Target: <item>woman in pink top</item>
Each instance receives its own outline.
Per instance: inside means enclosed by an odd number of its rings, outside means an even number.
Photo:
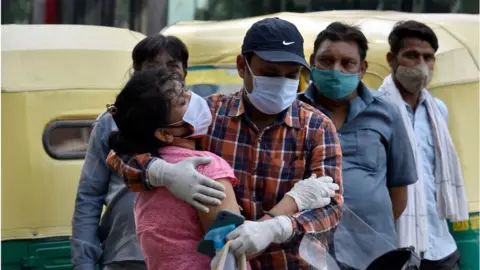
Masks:
[[[154,190],[137,193],[134,207],[138,242],[143,252],[148,269],[155,270],[165,269],[172,270],[194,269],[204,270],[210,268],[210,257],[197,253],[196,247],[220,210],[225,209],[240,214],[233,189],[237,181],[229,164],[221,158],[209,152],[195,150],[196,138],[206,134],[210,125],[212,116],[209,107],[204,99],[184,88],[183,76],[172,69],[162,69],[158,70],[149,70],[134,74],[116,99],[115,103],[110,109],[119,131],[112,133],[109,144],[110,148],[119,156],[141,153],[158,156],[170,163],[175,163],[190,157],[212,157],[212,163],[197,167],[199,172],[222,183],[225,187],[226,198],[217,206],[210,206],[208,214],[198,211],[194,207],[175,197],[165,188],[158,188]],[[148,164],[126,161],[127,170],[140,169]]]

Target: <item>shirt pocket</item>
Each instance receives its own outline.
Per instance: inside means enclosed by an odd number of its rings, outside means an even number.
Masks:
[[[343,161],[348,160],[352,160],[352,157],[356,157],[358,153],[357,148],[358,150],[357,134],[356,130],[352,132],[346,132],[338,133],[338,135],[340,142],[342,152],[343,160]]]
[[[305,169],[306,163],[305,159],[293,159],[289,160],[277,159],[272,159],[270,162],[271,165],[270,178],[265,179],[264,188],[264,192],[265,206],[273,206],[281,200],[285,194],[291,190],[296,182],[304,179]]]
[[[289,163],[289,176],[293,176],[289,179],[293,188],[293,184],[299,181],[304,179],[305,177],[306,167],[305,169],[306,164],[306,160],[302,159],[296,159],[290,162]]]
[[[303,179],[305,173],[306,159],[293,159],[289,160],[279,159],[271,159],[270,161],[271,169],[268,175],[274,178],[280,179],[284,181],[291,182],[297,182]]]
[[[423,127],[419,129],[420,131],[415,134],[417,138],[416,139],[417,147],[423,151],[427,151],[426,152],[430,151],[435,148],[433,132],[426,127]]]
[[[417,137],[416,142],[419,153],[422,159],[423,159],[429,162],[420,162],[423,164],[425,172],[429,172],[434,166],[429,164],[434,164],[435,160],[435,143],[433,133],[432,131],[425,128],[423,128],[420,133],[415,134]]]
[[[381,140],[381,135],[377,132],[373,130],[367,129],[362,130],[358,130],[356,133],[357,137],[357,163],[368,170],[373,171],[379,171],[382,167],[386,166],[386,150],[384,145]]]

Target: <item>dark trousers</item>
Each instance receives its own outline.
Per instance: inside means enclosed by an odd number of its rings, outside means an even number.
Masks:
[[[460,254],[458,250],[455,251],[455,252],[443,259],[436,261],[432,261],[424,259],[423,258],[421,262],[421,266],[420,270],[458,270],[459,268]]]

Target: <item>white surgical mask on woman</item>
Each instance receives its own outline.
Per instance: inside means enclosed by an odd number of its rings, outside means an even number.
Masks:
[[[186,123],[193,127],[193,133],[185,138],[196,138],[207,134],[210,126],[212,122],[212,116],[211,111],[205,99],[198,95],[192,91],[190,91],[191,97],[186,111],[181,121]],[[179,122],[170,125],[170,126],[175,125]]]
[[[290,107],[297,97],[297,91],[299,83],[299,79],[291,79],[283,77],[272,77],[258,76],[254,75],[247,61],[246,63],[247,67],[252,77],[253,87],[252,92],[247,94],[249,101],[260,111],[268,115],[274,115],[279,113]]]

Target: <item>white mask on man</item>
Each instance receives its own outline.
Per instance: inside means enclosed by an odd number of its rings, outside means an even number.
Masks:
[[[297,91],[299,83],[299,79],[291,79],[283,77],[267,77],[254,75],[247,61],[246,65],[252,77],[253,88],[251,93],[247,93],[248,100],[260,111],[268,115],[273,115],[278,114],[286,109],[293,104],[297,97]]]

